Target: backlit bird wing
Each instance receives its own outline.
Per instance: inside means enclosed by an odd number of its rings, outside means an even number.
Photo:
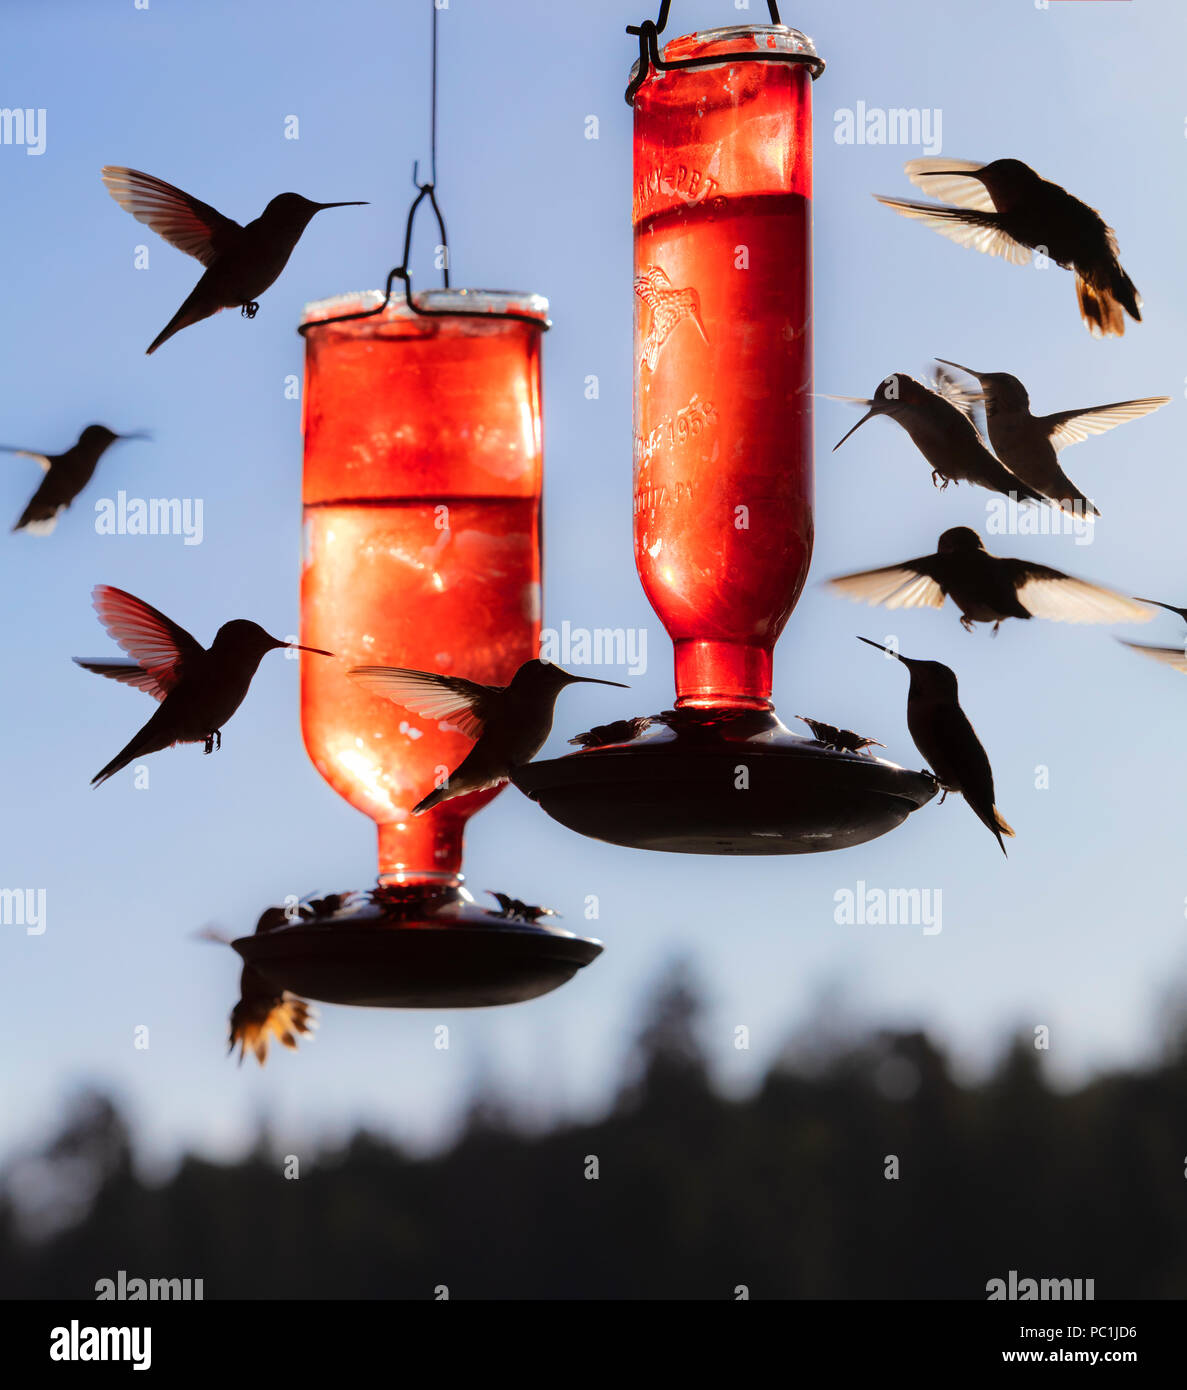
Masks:
[[[942,365],[937,365],[933,370],[928,384],[929,388],[958,409],[976,426],[977,422],[977,409],[984,400],[984,392],[965,385]]]
[[[979,211],[994,212],[995,205],[986,185],[979,179],[956,172],[962,170],[974,173],[984,167],[983,162],[949,159],[942,156],[916,158],[905,163],[904,171],[913,184],[940,202]]]
[[[1154,615],[1150,608],[1117,592],[1065,574],[1057,569],[1027,561],[1002,559],[999,563],[1007,566],[1021,604],[1036,618],[1076,623],[1149,622]]]
[[[1171,397],[1161,396],[1104,405],[1096,407],[1054,413],[1040,418],[1039,423],[1044,426],[1052,444],[1057,450],[1085,439],[1091,435],[1101,434],[1125,422],[1139,418],[1170,402]]]
[[[98,585],[93,591],[93,606],[107,632],[144,670],[167,695],[179,682],[187,666],[206,653],[193,636],[158,610],[127,592],[109,585]],[[156,693],[149,685],[141,685],[142,689]],[[123,677],[126,683],[135,683]]]
[[[209,266],[242,232],[240,225],[220,213],[214,208],[166,182],[139,171],[119,166],[105,166],[102,171],[102,180],[109,193],[118,204],[176,248],[196,258],[205,266]]]
[[[1157,647],[1125,641],[1121,644],[1132,650],[1161,663],[1168,665],[1178,672],[1187,674],[1187,653],[1182,646],[1178,647]]]
[[[130,659],[95,659],[73,658],[74,662],[87,670],[143,691],[159,701],[164,699],[169,689],[154,672],[147,670],[137,661]]]
[[[48,472],[53,464],[50,457],[40,453],[15,446],[8,446],[0,445],[0,452],[6,452],[17,456],[30,458],[38,462],[44,472]]]
[[[461,678],[402,668],[378,666],[352,667],[347,674],[369,689],[423,717],[451,724],[468,737],[477,739],[496,707],[504,688],[484,685]]]
[[[899,564],[838,577],[827,581],[830,588],[849,599],[892,609],[925,607],[942,608],[945,601],[945,592],[940,582],[939,556],[932,555],[906,561]]]
[[[1010,236],[998,225],[996,212],[971,209],[951,208],[908,200],[874,195],[879,202],[907,217],[920,220],[956,243],[1004,259],[1013,264],[1022,265],[1031,262],[1031,250]]]

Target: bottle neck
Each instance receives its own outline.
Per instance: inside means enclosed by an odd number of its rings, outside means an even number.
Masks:
[[[462,869],[464,822],[451,814],[433,811],[422,816],[378,825],[378,858],[379,882],[384,885],[431,885],[460,886],[464,880]]]
[[[772,708],[772,651],[763,647],[727,641],[692,639],[677,639],[674,644],[675,658],[676,708],[724,708],[768,710]]]

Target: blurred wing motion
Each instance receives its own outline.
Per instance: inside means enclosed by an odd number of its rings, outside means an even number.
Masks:
[[[164,699],[169,691],[156,674],[147,670],[133,659],[95,659],[73,658],[76,664],[91,672],[133,687],[149,694],[159,701]]]
[[[1122,645],[1149,658],[1166,665],[1179,672],[1187,674],[1187,654],[1183,647],[1155,647],[1122,640]]]
[[[1105,405],[1091,408],[1053,413],[1039,419],[1055,448],[1060,449],[1085,439],[1091,435],[1101,434],[1125,422],[1139,418],[1170,402],[1171,397],[1161,396]]]
[[[231,1013],[228,1052],[233,1052],[237,1044],[240,1048],[239,1065],[250,1051],[262,1067],[265,1063],[272,1037],[289,1050],[296,1050],[299,1037],[312,1041],[316,1020],[315,1012],[307,1002],[287,991],[278,991],[250,966],[245,964],[241,978],[241,997]]]
[[[956,172],[966,170],[972,175],[984,167],[983,162],[951,159],[941,156],[915,158],[905,163],[904,171],[913,184],[939,201],[975,211],[992,212],[997,209],[985,184],[979,179]]]
[[[497,697],[503,693],[503,688],[483,685],[460,678],[402,668],[377,666],[352,667],[347,674],[362,685],[423,717],[451,724],[468,737],[477,739],[497,704]]]
[[[36,460],[40,465],[43,471],[48,472],[51,467],[51,459],[43,454],[15,446],[6,446],[0,445],[0,452],[9,453],[21,457],[25,457]]]
[[[981,432],[977,424],[977,408],[984,400],[984,391],[973,389],[963,384],[941,365],[934,369],[928,383],[931,390],[956,408],[977,427],[979,436]]]
[[[152,680],[153,684],[138,685],[160,699],[177,685],[188,666],[205,654],[203,648],[188,632],[155,608],[125,591],[106,585],[97,585],[93,592],[93,606],[110,636],[124,649]],[[132,675],[115,674],[115,669],[126,670],[122,663],[110,661],[97,664],[106,668],[96,673],[131,684],[139,684]],[[86,669],[95,670],[96,664],[82,661]],[[159,687],[162,693],[158,695],[154,687]]]
[[[849,599],[874,605],[882,605],[890,609],[927,607],[942,608],[945,601],[945,593],[935,573],[936,556],[927,556],[894,565],[838,577],[827,581],[830,588]]]
[[[243,229],[214,208],[166,182],[139,171],[119,166],[105,166],[102,171],[102,180],[109,193],[120,206],[176,248],[194,257],[207,267],[235,241]]]
[[[1149,622],[1154,615],[1149,607],[1116,592],[1067,575],[1055,569],[1030,561],[1001,561],[1011,568],[1019,602],[1034,616],[1041,619],[1078,623]]]
[[[965,210],[878,195],[874,195],[878,201],[904,216],[921,221],[957,244],[1003,259],[1013,264],[1022,265],[1031,262],[1031,251],[1006,233],[998,224],[996,212],[970,209]]]

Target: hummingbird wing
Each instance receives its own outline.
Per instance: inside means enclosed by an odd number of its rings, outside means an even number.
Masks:
[[[154,672],[145,669],[138,661],[131,659],[95,659],[73,658],[74,662],[89,671],[131,686],[151,695],[159,702],[168,694],[168,689]]]
[[[1058,412],[1039,418],[1038,423],[1042,425],[1057,450],[1085,439],[1091,435],[1101,434],[1125,422],[1142,417],[1170,402],[1170,397],[1161,396],[1134,400],[1088,408]]]
[[[1150,608],[1117,592],[1068,575],[1054,568],[1028,561],[999,559],[1014,584],[1019,602],[1034,617],[1050,620],[1077,623],[1149,622],[1154,615]]]
[[[376,666],[352,667],[347,674],[364,686],[425,718],[449,723],[470,738],[478,739],[486,722],[496,710],[504,688],[484,685],[461,678],[403,668]]]
[[[933,370],[928,384],[931,390],[959,410],[977,429],[979,437],[981,433],[977,421],[977,408],[984,400],[984,393],[964,385],[942,365],[938,365]]]
[[[0,452],[10,453],[16,456],[25,457],[36,460],[44,472],[49,472],[53,461],[51,457],[35,451],[31,451],[15,446],[0,445]]]
[[[941,202],[980,211],[992,212],[997,209],[987,187],[980,179],[969,176],[984,168],[984,162],[947,159],[943,156],[915,158],[905,163],[904,171],[914,185]],[[961,175],[960,170],[969,170],[969,175]]]
[[[1174,670],[1187,674],[1187,651],[1182,647],[1158,647],[1124,641],[1121,644],[1141,654],[1161,663],[1171,666]]]
[[[102,171],[102,180],[109,193],[118,204],[172,245],[209,267],[228,246],[233,245],[243,230],[239,224],[221,214],[214,208],[166,182],[139,171],[120,166],[105,166]]]
[[[926,607],[943,608],[946,596],[942,581],[942,558],[936,554],[905,561],[899,564],[833,578],[827,581],[830,588],[847,598],[892,609]]]
[[[972,209],[952,208],[909,200],[874,195],[877,201],[910,218],[922,221],[944,236],[960,245],[1002,258],[1013,264],[1022,265],[1031,262],[1031,250],[1002,230],[997,213]]]
[[[188,632],[155,608],[125,591],[106,585],[97,585],[93,592],[93,605],[108,634],[168,693],[182,678],[186,667],[205,654],[203,648]]]

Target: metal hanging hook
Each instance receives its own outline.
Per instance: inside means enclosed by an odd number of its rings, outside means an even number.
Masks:
[[[658,20],[644,20],[638,25],[627,26],[626,32],[639,38],[639,58],[637,68],[625,93],[627,104],[633,106],[636,93],[654,70],[658,72],[737,62],[778,62],[807,64],[814,80],[824,71],[825,63],[810,49],[800,53],[765,51],[735,52],[681,60],[664,61],[660,55],[658,37],[666,28],[673,0],[662,0]],[[772,25],[783,27],[776,0],[766,0]]]

